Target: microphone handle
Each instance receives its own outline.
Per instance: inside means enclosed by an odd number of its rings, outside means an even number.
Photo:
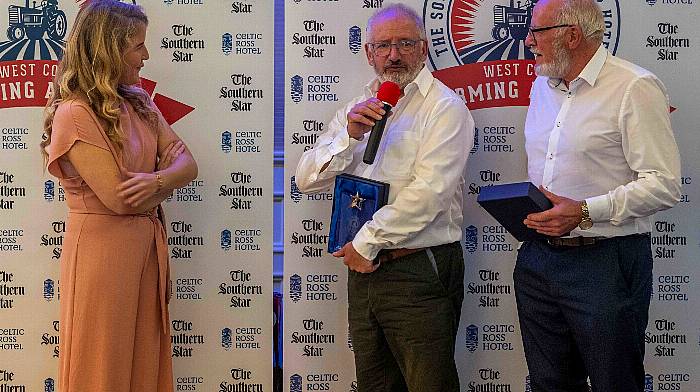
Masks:
[[[363,162],[367,164],[373,164],[383,133],[385,126],[391,110],[392,106],[386,103],[385,102],[383,108],[386,112],[382,119],[375,122],[369,137],[365,151],[363,157]]]

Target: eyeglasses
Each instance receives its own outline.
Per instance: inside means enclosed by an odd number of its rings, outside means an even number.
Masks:
[[[531,28],[533,27],[528,28],[528,34],[532,39],[536,47],[537,43],[534,33],[539,32],[545,31],[557,28],[569,27],[573,27],[575,25],[569,24],[559,24],[561,25],[546,26],[548,27]]]
[[[414,53],[417,43],[422,42],[422,40],[411,40],[405,39],[401,40],[397,43],[385,42],[387,41],[382,42],[368,43],[372,49],[374,55],[380,57],[385,57],[390,55],[391,49],[395,46],[400,54],[405,55]]]

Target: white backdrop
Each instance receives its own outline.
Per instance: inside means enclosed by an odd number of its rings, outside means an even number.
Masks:
[[[146,42],[152,55],[142,73],[147,88],[178,134],[188,143],[200,165],[200,177],[165,203],[170,238],[173,291],[171,310],[176,389],[201,391],[272,390],[271,352],[272,240],[273,83],[284,85],[285,119],[285,272],[284,389],[291,392],[315,390],[348,391],[356,389],[346,317],[346,272],[342,264],[325,253],[331,194],[302,195],[294,188],[293,173],[302,150],[311,146],[339,105],[361,92],[361,87],[373,76],[362,51],[366,19],[384,0],[284,0],[285,77],[273,78],[273,0],[142,0],[151,21]],[[519,39],[494,40],[495,10],[510,5],[510,0],[406,0],[424,15],[430,44],[430,70],[464,97],[477,123],[476,147],[470,152],[465,207],[465,297],[456,356],[464,391],[527,390],[526,370],[516,318],[512,284],[515,241],[474,203],[481,186],[526,179],[522,131],[533,69]],[[40,39],[0,40],[0,388],[10,391],[54,391],[57,364],[59,279],[58,264],[66,215],[61,185],[43,171],[38,146],[42,130],[42,109],[54,65],[65,43],[43,34]],[[696,22],[700,16],[695,0],[600,1],[609,27],[606,43],[611,51],[656,73],[669,89],[674,110],[671,116],[683,163],[684,200],[676,208],[655,217],[654,246],[654,292],[646,348],[649,391],[674,390],[695,391],[700,380],[700,319],[698,315],[700,234],[697,214],[700,141],[696,100],[698,61]],[[0,12],[0,32],[10,28],[10,6],[25,6],[24,0],[7,0]],[[82,1],[58,0],[70,26]],[[525,13],[528,1],[513,1],[513,15]],[[235,196],[243,192],[261,196]]]
[[[521,20],[526,19],[530,1],[488,0],[405,0],[423,14],[430,47],[429,65],[434,74],[464,98],[476,121],[475,147],[469,154],[465,202],[464,241],[466,261],[465,296],[456,352],[463,391],[526,391],[529,387],[516,313],[512,277],[517,242],[478,206],[476,198],[482,186],[527,180],[523,127],[533,75],[532,56],[524,47],[522,37],[507,36],[502,40],[495,39],[500,13]],[[357,41],[358,26],[364,43],[366,18],[385,2],[381,0],[353,1],[327,1],[297,0],[286,2],[286,173],[288,197],[285,202],[285,390],[292,392],[312,390],[352,391],[356,389],[351,344],[348,340],[346,305],[346,270],[340,261],[320,250],[326,247],[332,195],[301,195],[295,187],[293,172],[302,152],[311,146],[337,108],[359,93],[373,74]],[[700,141],[696,100],[698,61],[696,21],[700,15],[696,2],[598,0],[606,19],[605,43],[609,50],[656,73],[669,89],[674,110],[671,116],[683,163],[684,201],[672,210],[656,215],[653,237],[654,265],[654,293],[646,339],[647,391],[697,391],[700,380],[700,320],[698,313],[700,236],[697,223],[700,216],[693,207],[700,195],[698,187]],[[308,44],[295,44],[295,37],[308,37]],[[330,76],[334,78],[316,84],[317,76]],[[335,37],[331,40],[311,39],[312,35]],[[319,96],[313,91],[331,92],[332,96]],[[324,53],[318,57],[305,57],[305,53]],[[329,276],[331,283],[316,284]]]
[[[272,390],[272,238],[273,118],[259,114],[273,112],[273,8],[262,1],[140,1],[150,19],[146,43],[151,56],[141,74],[146,88],[177,133],[185,140],[199,163],[199,177],[165,203],[172,272],[171,331],[176,390],[207,391]],[[66,42],[43,35],[40,39],[0,40],[0,240],[0,391],[54,391],[58,359],[58,304],[60,293],[58,256],[61,249],[66,213],[63,190],[57,180],[44,172],[38,147],[42,132],[42,111],[51,70]],[[9,28],[10,6],[25,6],[25,0],[4,1],[0,16],[0,29],[4,32]],[[70,27],[82,2],[60,0],[57,7],[66,14]]]

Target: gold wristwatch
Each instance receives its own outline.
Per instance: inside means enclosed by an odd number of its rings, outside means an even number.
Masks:
[[[581,230],[586,230],[590,229],[593,225],[593,223],[590,217],[588,206],[585,200],[583,200],[581,205],[582,219],[578,226]]]

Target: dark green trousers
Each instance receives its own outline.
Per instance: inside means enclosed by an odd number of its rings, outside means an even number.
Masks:
[[[464,264],[462,248],[459,242],[429,248],[383,264],[373,273],[365,274],[349,271],[348,280],[348,318],[355,359],[358,392],[459,392],[459,381],[454,358],[456,336],[464,293],[463,286]]]

